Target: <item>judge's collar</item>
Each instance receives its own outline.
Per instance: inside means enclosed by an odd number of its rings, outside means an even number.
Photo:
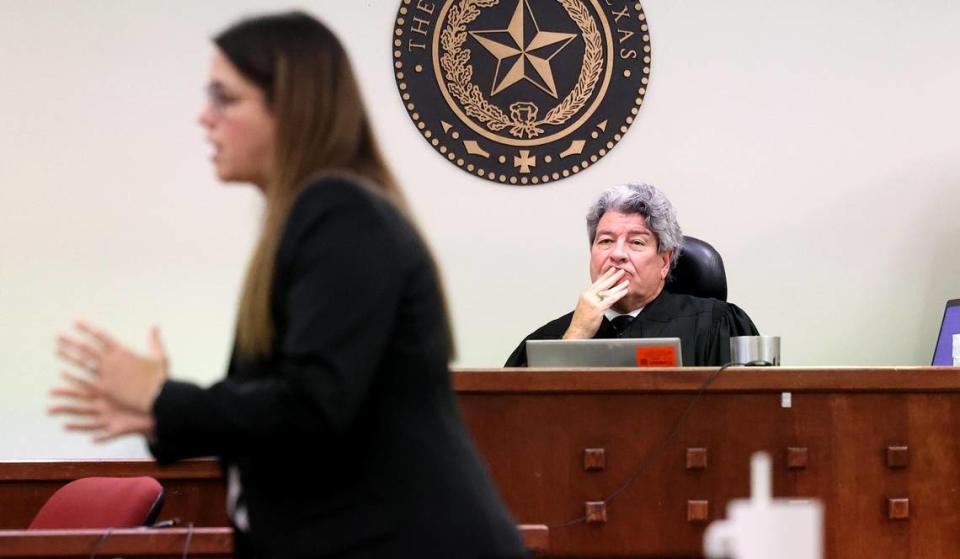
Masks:
[[[604,311],[604,315],[608,321],[612,321],[615,318],[622,315],[629,315],[636,318],[640,312],[645,308],[643,306],[628,313],[621,313],[616,311],[612,309],[608,309]]]

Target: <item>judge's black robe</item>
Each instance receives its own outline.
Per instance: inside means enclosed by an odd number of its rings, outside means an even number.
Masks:
[[[682,294],[674,294],[664,290],[642,310],[621,336],[605,317],[593,338],[670,337],[680,338],[682,361],[685,366],[718,366],[730,362],[730,336],[758,335],[758,330],[745,312],[735,305],[711,298],[703,298]],[[571,323],[573,311],[546,324],[529,335],[521,342],[508,359],[504,367],[527,367],[526,341],[532,339],[561,339]]]

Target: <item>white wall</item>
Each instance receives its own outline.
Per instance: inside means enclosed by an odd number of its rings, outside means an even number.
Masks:
[[[498,367],[525,333],[570,309],[587,281],[587,249],[582,216],[596,193],[614,183],[640,178],[664,188],[677,207],[685,232],[711,241],[725,257],[732,300],[747,310],[764,333],[782,335],[784,365],[920,365],[929,361],[944,299],[960,296],[960,107],[960,5],[953,0],[810,2],[644,0],[654,43],[652,80],[640,117],[620,144],[594,168],[556,184],[529,188],[505,187],[470,177],[442,160],[418,135],[402,107],[391,74],[390,37],[399,0],[316,0],[305,4],[338,31],[354,58],[378,131],[440,261],[451,298],[462,367]],[[222,376],[241,276],[254,235],[259,202],[249,188],[219,185],[212,177],[202,133],[193,120],[202,103],[210,35],[241,15],[290,6],[266,1],[0,0],[0,449],[0,459],[143,456],[142,443],[132,440],[97,446],[60,431],[59,422],[45,417],[46,397],[60,367],[52,355],[53,335],[85,316],[141,347],[150,324],[164,328],[176,376],[207,384]]]

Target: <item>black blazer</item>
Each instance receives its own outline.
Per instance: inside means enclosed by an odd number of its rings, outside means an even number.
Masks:
[[[382,196],[344,178],[327,178],[310,185],[294,204],[278,250],[272,304],[277,339],[272,354],[255,361],[233,358],[227,379],[205,389],[187,383],[167,381],[153,406],[156,423],[154,454],[161,461],[208,455],[219,455],[225,464],[238,466],[250,522],[249,541],[266,557],[486,558],[523,556],[523,549],[514,521],[503,505],[469,438],[452,393],[448,368],[448,332],[434,264],[415,230],[394,206]]]

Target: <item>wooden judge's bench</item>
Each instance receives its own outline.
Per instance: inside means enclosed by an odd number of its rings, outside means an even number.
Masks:
[[[769,452],[773,460],[773,491],[776,498],[817,498],[824,504],[826,558],[947,558],[960,554],[960,368],[733,368],[635,369],[548,370],[540,369],[455,370],[454,384],[467,424],[510,509],[522,526],[529,549],[547,557],[695,557],[701,554],[703,533],[709,522],[724,517],[728,500],[748,497],[750,455],[759,449]],[[74,478],[92,475],[155,475],[166,488],[168,500],[160,519],[178,517],[183,524],[221,529],[192,535],[207,548],[190,551],[193,557],[227,557],[230,550],[223,509],[224,484],[214,461],[191,461],[161,470],[149,461],[101,462],[0,462],[0,529],[0,557],[51,557],[88,556],[95,538],[68,545],[63,535],[46,538],[21,531],[46,498],[59,486]],[[186,536],[184,528],[150,537],[169,539],[162,547],[112,552],[131,557],[178,556]]]

